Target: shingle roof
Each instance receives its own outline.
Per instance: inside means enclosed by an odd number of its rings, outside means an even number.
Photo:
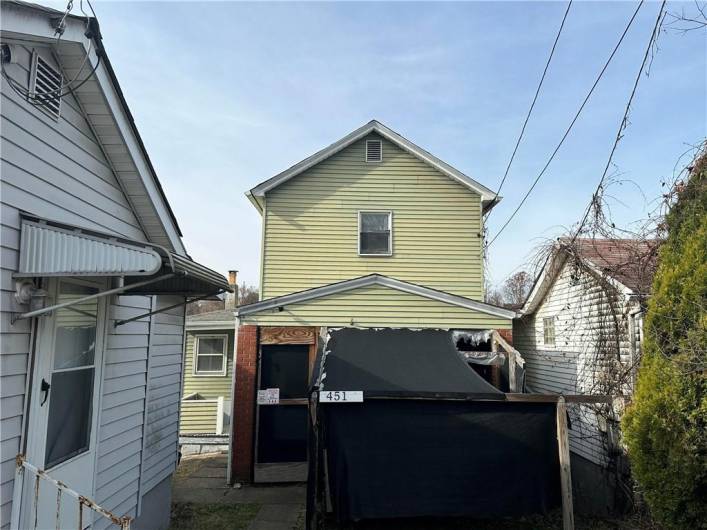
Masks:
[[[231,322],[235,321],[234,310],[232,309],[221,310],[208,312],[187,316],[187,326],[189,323],[202,322]]]
[[[589,261],[600,270],[638,294],[649,294],[657,265],[659,240],[609,239],[576,239],[574,247],[578,254],[583,258]]]

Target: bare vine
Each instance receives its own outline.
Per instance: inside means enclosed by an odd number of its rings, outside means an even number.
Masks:
[[[611,204],[617,201],[610,193],[614,186],[627,183],[616,169],[594,196],[585,223],[567,230],[568,235],[546,243],[539,248],[535,262],[536,271],[550,259],[560,257],[565,260],[562,268],[567,294],[557,311],[556,320],[560,325],[555,337],[556,348],[562,355],[544,354],[547,362],[576,374],[572,388],[566,388],[566,392],[609,395],[617,397],[616,404],[578,405],[569,409],[575,443],[604,449],[599,454],[608,455],[604,464],[621,478],[620,483],[631,499],[632,486],[618,435],[618,422],[622,409],[622,397],[628,398],[632,391],[641,354],[639,335],[642,330],[635,317],[645,311],[658,258],[658,247],[666,236],[665,216],[684,187],[695,160],[707,153],[707,141],[698,146],[692,146],[679,160],[671,178],[662,182],[663,194],[649,204],[647,218],[620,228],[613,220]],[[622,290],[627,283],[633,293],[628,300]],[[686,164],[686,156],[692,161]]]

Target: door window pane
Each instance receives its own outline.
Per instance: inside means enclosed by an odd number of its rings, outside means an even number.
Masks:
[[[50,468],[89,449],[91,428],[94,369],[91,367],[68,371],[56,372],[52,375],[51,381],[45,464],[45,468]]]
[[[94,299],[83,303],[57,310],[54,361],[54,370],[73,368],[93,365],[95,349],[98,300]],[[57,303],[63,303],[81,298],[98,292],[96,288],[68,283],[61,283]]]
[[[294,405],[286,406],[259,406],[258,435],[258,463],[302,462],[307,460],[307,448],[308,410],[306,406]]]
[[[260,389],[275,388],[280,388],[280,399],[306,398],[308,393],[309,375],[309,345],[264,345],[262,348]]]
[[[94,375],[94,362],[97,332],[98,299],[85,302],[56,310],[54,318],[54,335],[53,370],[50,377],[49,404],[45,458],[45,468],[54,466],[88,450],[91,436]],[[60,282],[57,303],[70,302],[97,293],[98,289],[88,286],[66,282]]]

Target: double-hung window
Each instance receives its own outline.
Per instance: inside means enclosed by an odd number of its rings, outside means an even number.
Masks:
[[[195,355],[194,364],[194,374],[204,376],[222,376],[226,375],[226,362],[227,335],[200,335],[195,338],[195,342],[194,351]]]
[[[555,346],[555,321],[554,317],[544,317],[543,320],[543,326],[544,344],[548,346]]]
[[[392,255],[392,212],[388,211],[361,211],[359,214],[359,255],[364,256],[388,256]]]

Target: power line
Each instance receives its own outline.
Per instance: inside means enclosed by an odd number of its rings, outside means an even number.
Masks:
[[[495,201],[499,194],[505,182],[524,134],[527,125],[533,111],[547,73],[549,66],[554,55],[555,50],[560,37],[566,20],[572,4],[572,0],[570,0],[565,11],[562,21],[556,36],[546,63],[540,80],[534,96],[513,151],[493,200]]]
[[[594,91],[614,57],[635,19],[645,0],[640,0],[639,4],[627,24],[617,43],[612,51],[582,103],[558,144],[555,148],[548,160],[516,208],[492,240],[488,243],[487,248],[491,246],[495,240],[499,237],[521,208],[537,184],[548,168],[568,136]]]
[[[619,143],[623,136],[623,131],[627,127],[630,108],[637,90],[638,85],[642,76],[651,53],[651,50],[657,37],[662,19],[664,15],[664,10],[667,0],[663,0],[649,41],[640,67],[634,83],[621,121],[611,150],[605,167],[599,182],[595,191],[592,195],[592,199],[587,207],[578,227],[571,239],[571,243],[574,243],[586,222],[591,211],[592,204],[595,203],[597,195],[602,187],[612,163],[613,157]]]

